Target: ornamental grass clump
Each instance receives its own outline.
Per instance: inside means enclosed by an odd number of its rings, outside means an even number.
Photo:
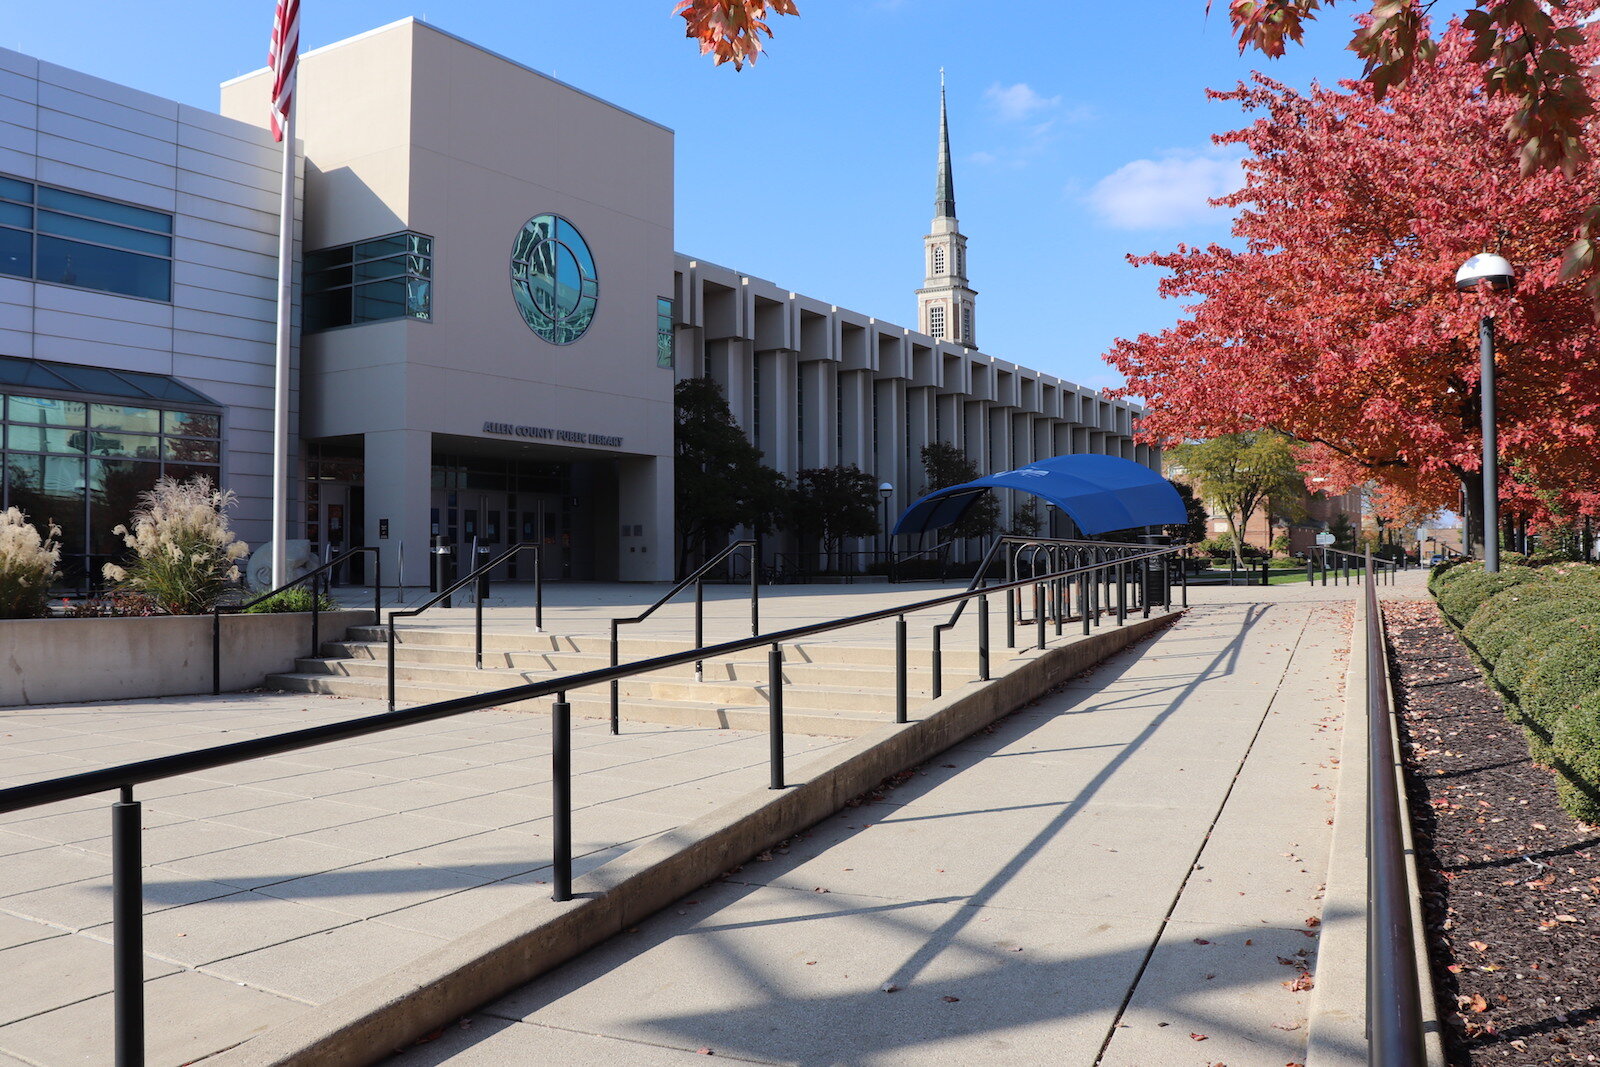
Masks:
[[[123,589],[148,594],[162,610],[174,615],[199,614],[211,610],[240,575],[236,562],[248,554],[248,546],[233,536],[225,512],[236,503],[235,494],[216,489],[208,478],[198,477],[182,483],[162,477],[152,489],[140,495],[140,505],[132,517],[131,529],[122,525],[115,528],[133,554],[124,566],[107,564],[103,574]]]
[[[43,536],[19,509],[12,507],[0,514],[0,619],[37,618],[47,613],[48,590],[59,576],[58,567],[61,551],[59,542],[60,528],[52,525]]]

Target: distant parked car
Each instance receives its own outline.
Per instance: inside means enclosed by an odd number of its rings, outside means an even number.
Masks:
[[[1445,562],[1446,558],[1443,554],[1435,553],[1428,559],[1428,566],[1431,567],[1437,566]]]

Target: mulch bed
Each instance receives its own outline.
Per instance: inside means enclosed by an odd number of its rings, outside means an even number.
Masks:
[[[1600,1062],[1600,830],[1577,823],[1558,806],[1552,773],[1531,763],[1521,729],[1505,719],[1498,693],[1484,681],[1468,652],[1430,601],[1389,602],[1385,607],[1395,687],[1407,750],[1411,811],[1420,857],[1429,946],[1450,1064],[1538,1065]]]

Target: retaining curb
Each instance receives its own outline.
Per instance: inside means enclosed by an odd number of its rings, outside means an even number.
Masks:
[[[216,1067],[360,1067],[378,1060],[573,958],[784,839],[819,822],[887,778],[932,757],[1181,616],[1174,611],[1079,638],[1046,650],[1020,653],[1018,666],[987,683],[971,682],[920,709],[922,717],[906,724],[888,724],[793,772],[797,783],[782,791],[755,790],[574,880],[574,900],[528,904],[410,963],[207,1060]]]

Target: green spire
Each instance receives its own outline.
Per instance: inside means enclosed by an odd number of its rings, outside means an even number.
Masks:
[[[940,98],[940,141],[935,208],[935,218],[956,218],[947,115],[944,71],[941,67],[940,74],[941,81]]]

